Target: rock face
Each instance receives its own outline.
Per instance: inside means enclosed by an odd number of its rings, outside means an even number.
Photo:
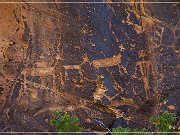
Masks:
[[[107,129],[101,126],[101,122],[110,129],[119,125],[139,128],[148,126],[148,119],[150,115],[159,113],[163,110],[168,110],[179,115],[179,99],[180,95],[178,81],[179,69],[178,53],[179,55],[179,17],[180,7],[178,3],[171,4],[149,3],[109,3],[112,1],[107,1],[107,3],[23,3],[0,3],[0,105],[0,127],[1,131],[56,131],[49,123],[53,111],[57,109],[69,112],[71,115],[79,117],[81,125],[88,131],[107,131]]]

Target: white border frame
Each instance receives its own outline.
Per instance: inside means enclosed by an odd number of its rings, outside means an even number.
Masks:
[[[70,3],[101,3],[99,4],[106,3],[158,3],[156,4],[165,3],[180,3],[180,1],[178,2],[179,1],[175,2],[152,2],[154,1],[150,2],[139,2],[141,1],[135,2],[105,2],[107,1],[99,2],[95,2],[97,1],[93,2],[92,1],[86,2],[80,2],[76,1],[72,2],[64,2],[66,1],[62,2],[57,1],[53,2],[15,2],[11,1],[13,2],[7,2],[5,1],[1,2],[0,0],[0,4],[3,3],[15,3],[13,4],[18,3],[23,3],[21,4],[26,3],[30,3],[28,4],[33,3],[39,4],[48,3],[65,3],[63,4]]]

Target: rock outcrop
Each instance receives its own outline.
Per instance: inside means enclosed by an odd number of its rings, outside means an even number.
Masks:
[[[100,124],[102,123],[110,129],[117,126],[128,126],[134,128],[148,127],[148,119],[150,115],[159,113],[164,110],[168,110],[179,115],[179,99],[180,95],[178,81],[179,69],[179,17],[180,7],[178,3],[135,3],[131,2],[127,3],[110,3],[113,1],[106,1],[106,3],[58,3],[57,1],[53,3],[0,3],[0,115],[0,127],[1,131],[42,131],[46,132],[56,130],[49,123],[53,111],[57,109],[68,112],[73,116],[79,117],[81,125],[88,131],[108,131]],[[53,0],[47,2],[54,2]]]

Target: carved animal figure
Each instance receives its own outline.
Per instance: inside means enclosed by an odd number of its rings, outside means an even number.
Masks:
[[[89,62],[88,56],[85,54],[83,58],[82,64],[81,62],[79,65],[63,65],[63,66],[65,70],[65,80],[69,79],[68,78],[68,72],[66,71],[71,70],[73,69],[78,70],[79,75],[80,73],[80,77],[81,81],[83,77],[82,69],[81,71],[81,66],[85,63]]]
[[[73,69],[79,70],[78,71],[80,75],[80,77],[84,77],[83,76],[81,68],[81,65],[65,65],[63,66],[65,70],[65,79],[67,80],[68,79],[68,75],[67,71]]]
[[[96,68],[104,67],[108,67],[112,66],[119,65],[119,64],[121,61],[121,54],[117,54],[119,55],[108,58],[101,59],[97,60],[93,60],[92,63],[92,65]]]
[[[121,61],[121,57],[122,57],[120,53],[117,55],[113,55],[115,56],[107,58],[96,60],[94,60],[90,63],[97,69],[99,69],[101,67],[105,67],[118,66],[120,72],[123,70],[124,73],[127,73],[126,68],[121,65],[120,66]]]
[[[43,79],[43,77],[48,76],[48,75],[53,76],[53,85],[54,87],[54,83],[55,75],[54,76],[55,71],[54,67],[47,67],[48,64],[44,62],[38,62],[34,64],[38,67],[30,68],[25,69],[23,72],[22,72],[24,76],[24,89],[26,92],[27,86],[26,87],[27,81],[27,74],[30,74],[32,76],[38,76],[42,77],[42,78],[41,77],[42,81],[46,81]]]

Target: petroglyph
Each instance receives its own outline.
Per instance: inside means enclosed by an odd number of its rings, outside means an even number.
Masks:
[[[125,74],[126,72],[127,74],[126,68],[121,65],[121,56],[122,58],[121,54],[117,54],[119,55],[115,55],[112,57],[105,58],[103,59],[94,60],[91,62],[91,66],[92,64],[94,68],[95,67],[97,70],[102,67],[105,67],[118,66],[119,70],[119,72],[123,73],[121,72],[121,68]],[[100,100],[104,97],[102,96],[106,96],[105,93],[107,90],[102,81],[101,80],[101,75],[97,75],[96,86],[96,90],[93,94],[94,99],[95,101]]]
[[[79,75],[80,73],[81,80],[83,76],[81,68],[81,65],[65,65],[63,66],[65,70],[65,80],[68,80],[68,70],[74,70],[72,69],[78,70]]]
[[[53,78],[53,84],[52,84],[54,87],[55,72],[55,71],[54,67],[47,67],[48,65],[48,63],[44,62],[38,62],[34,64],[38,67],[30,68],[28,68],[24,69],[22,73],[24,76],[24,89],[26,93],[27,91],[26,92],[27,86],[26,87],[27,82],[27,79],[28,75],[33,76],[37,76],[41,77],[42,82],[42,86],[45,80],[44,80],[45,78],[44,77],[48,76],[52,76]]]
[[[132,106],[137,109],[139,106],[137,104],[136,105],[132,99],[124,98],[120,99],[122,100],[116,101],[112,101],[110,106],[112,107],[119,106],[128,105]]]
[[[46,119],[46,114],[49,118],[55,110],[68,111],[72,116],[76,116],[80,118],[82,126],[87,127],[88,131],[92,126],[94,131],[104,131],[104,129],[98,129],[94,119],[101,119],[108,128],[111,128],[116,119],[126,123],[129,128],[138,128],[147,125],[148,116],[151,112],[147,111],[143,112],[137,112],[145,103],[145,108],[151,106],[146,102],[154,99],[155,92],[164,91],[169,91],[169,87],[172,86],[176,89],[179,65],[177,65],[178,54],[179,30],[178,26],[179,20],[175,18],[177,12],[173,8],[176,4],[170,5],[169,8],[167,3],[160,13],[158,8],[159,4],[143,3],[137,3],[111,4],[112,0],[104,0],[108,3],[94,5],[84,4],[74,4],[74,5],[55,3],[37,4],[33,3],[29,4],[25,3],[19,4],[0,4],[0,74],[0,103],[1,123],[0,127],[6,131],[30,131],[33,127],[41,127],[34,131],[38,131],[42,129],[38,118]],[[167,104],[166,108],[172,111],[177,110],[177,106],[172,104]],[[26,115],[19,115],[21,117],[31,116],[26,118],[27,122],[20,121],[16,116],[21,113]],[[3,113],[9,108],[8,116],[8,120]],[[168,9],[168,14],[166,15],[166,9]]]
[[[80,81],[83,81],[83,77],[82,68],[81,68],[83,64],[88,63],[89,63],[89,59],[87,55],[85,54],[83,57],[83,61],[78,65],[63,65],[63,67],[65,70],[65,80],[69,80],[68,79],[69,74],[68,76],[68,70],[77,70],[80,76]]]
[[[156,48],[160,46],[162,46],[162,41],[164,29],[165,27],[157,25],[154,25],[154,29],[156,29],[153,34],[154,35],[150,35],[150,39],[154,46]]]
[[[116,57],[116,55],[112,57],[108,58],[101,59],[95,60],[92,61],[92,65],[96,68],[99,69],[97,68],[103,67],[107,67],[119,65],[119,64],[121,61],[121,54],[118,54]]]
[[[137,33],[138,34],[142,33],[144,31],[142,26],[140,25],[135,24],[131,21],[130,16],[132,13],[133,15],[133,10],[128,9],[127,11],[126,9],[126,11],[128,15],[126,19],[127,19],[125,23],[124,21],[122,22],[132,26]]]
[[[96,82],[96,89],[94,93],[93,92],[93,96],[95,103],[97,100],[101,100],[105,94],[106,90],[107,91],[105,86],[104,85],[103,81],[100,80],[100,76],[98,74]]]
[[[144,83],[144,87],[146,92],[146,98],[149,99],[149,77],[151,69],[152,68],[151,65],[152,62],[150,61],[138,61],[137,64],[139,66],[141,74],[142,74],[142,78]]]
[[[97,69],[98,69],[102,67],[105,67],[118,66],[119,70],[120,74],[121,73],[121,69],[122,69],[124,73],[128,73],[127,72],[126,68],[122,65],[121,66],[121,61],[122,57],[120,53],[117,55],[115,55],[112,57],[105,58],[103,59],[94,60],[90,63]]]
[[[40,76],[41,77],[49,75],[53,75],[54,73],[54,67],[40,67],[36,68],[32,68],[26,69],[23,71],[23,74],[27,74],[28,73],[32,76]]]
[[[97,100],[101,100],[103,96],[106,96],[105,93],[107,90],[105,86],[104,87],[104,82],[100,79],[104,77],[100,75],[97,75],[97,78],[95,80],[89,79],[85,77],[83,79],[89,82],[95,83],[96,84],[96,88],[94,93],[93,91],[93,99],[95,103]]]

